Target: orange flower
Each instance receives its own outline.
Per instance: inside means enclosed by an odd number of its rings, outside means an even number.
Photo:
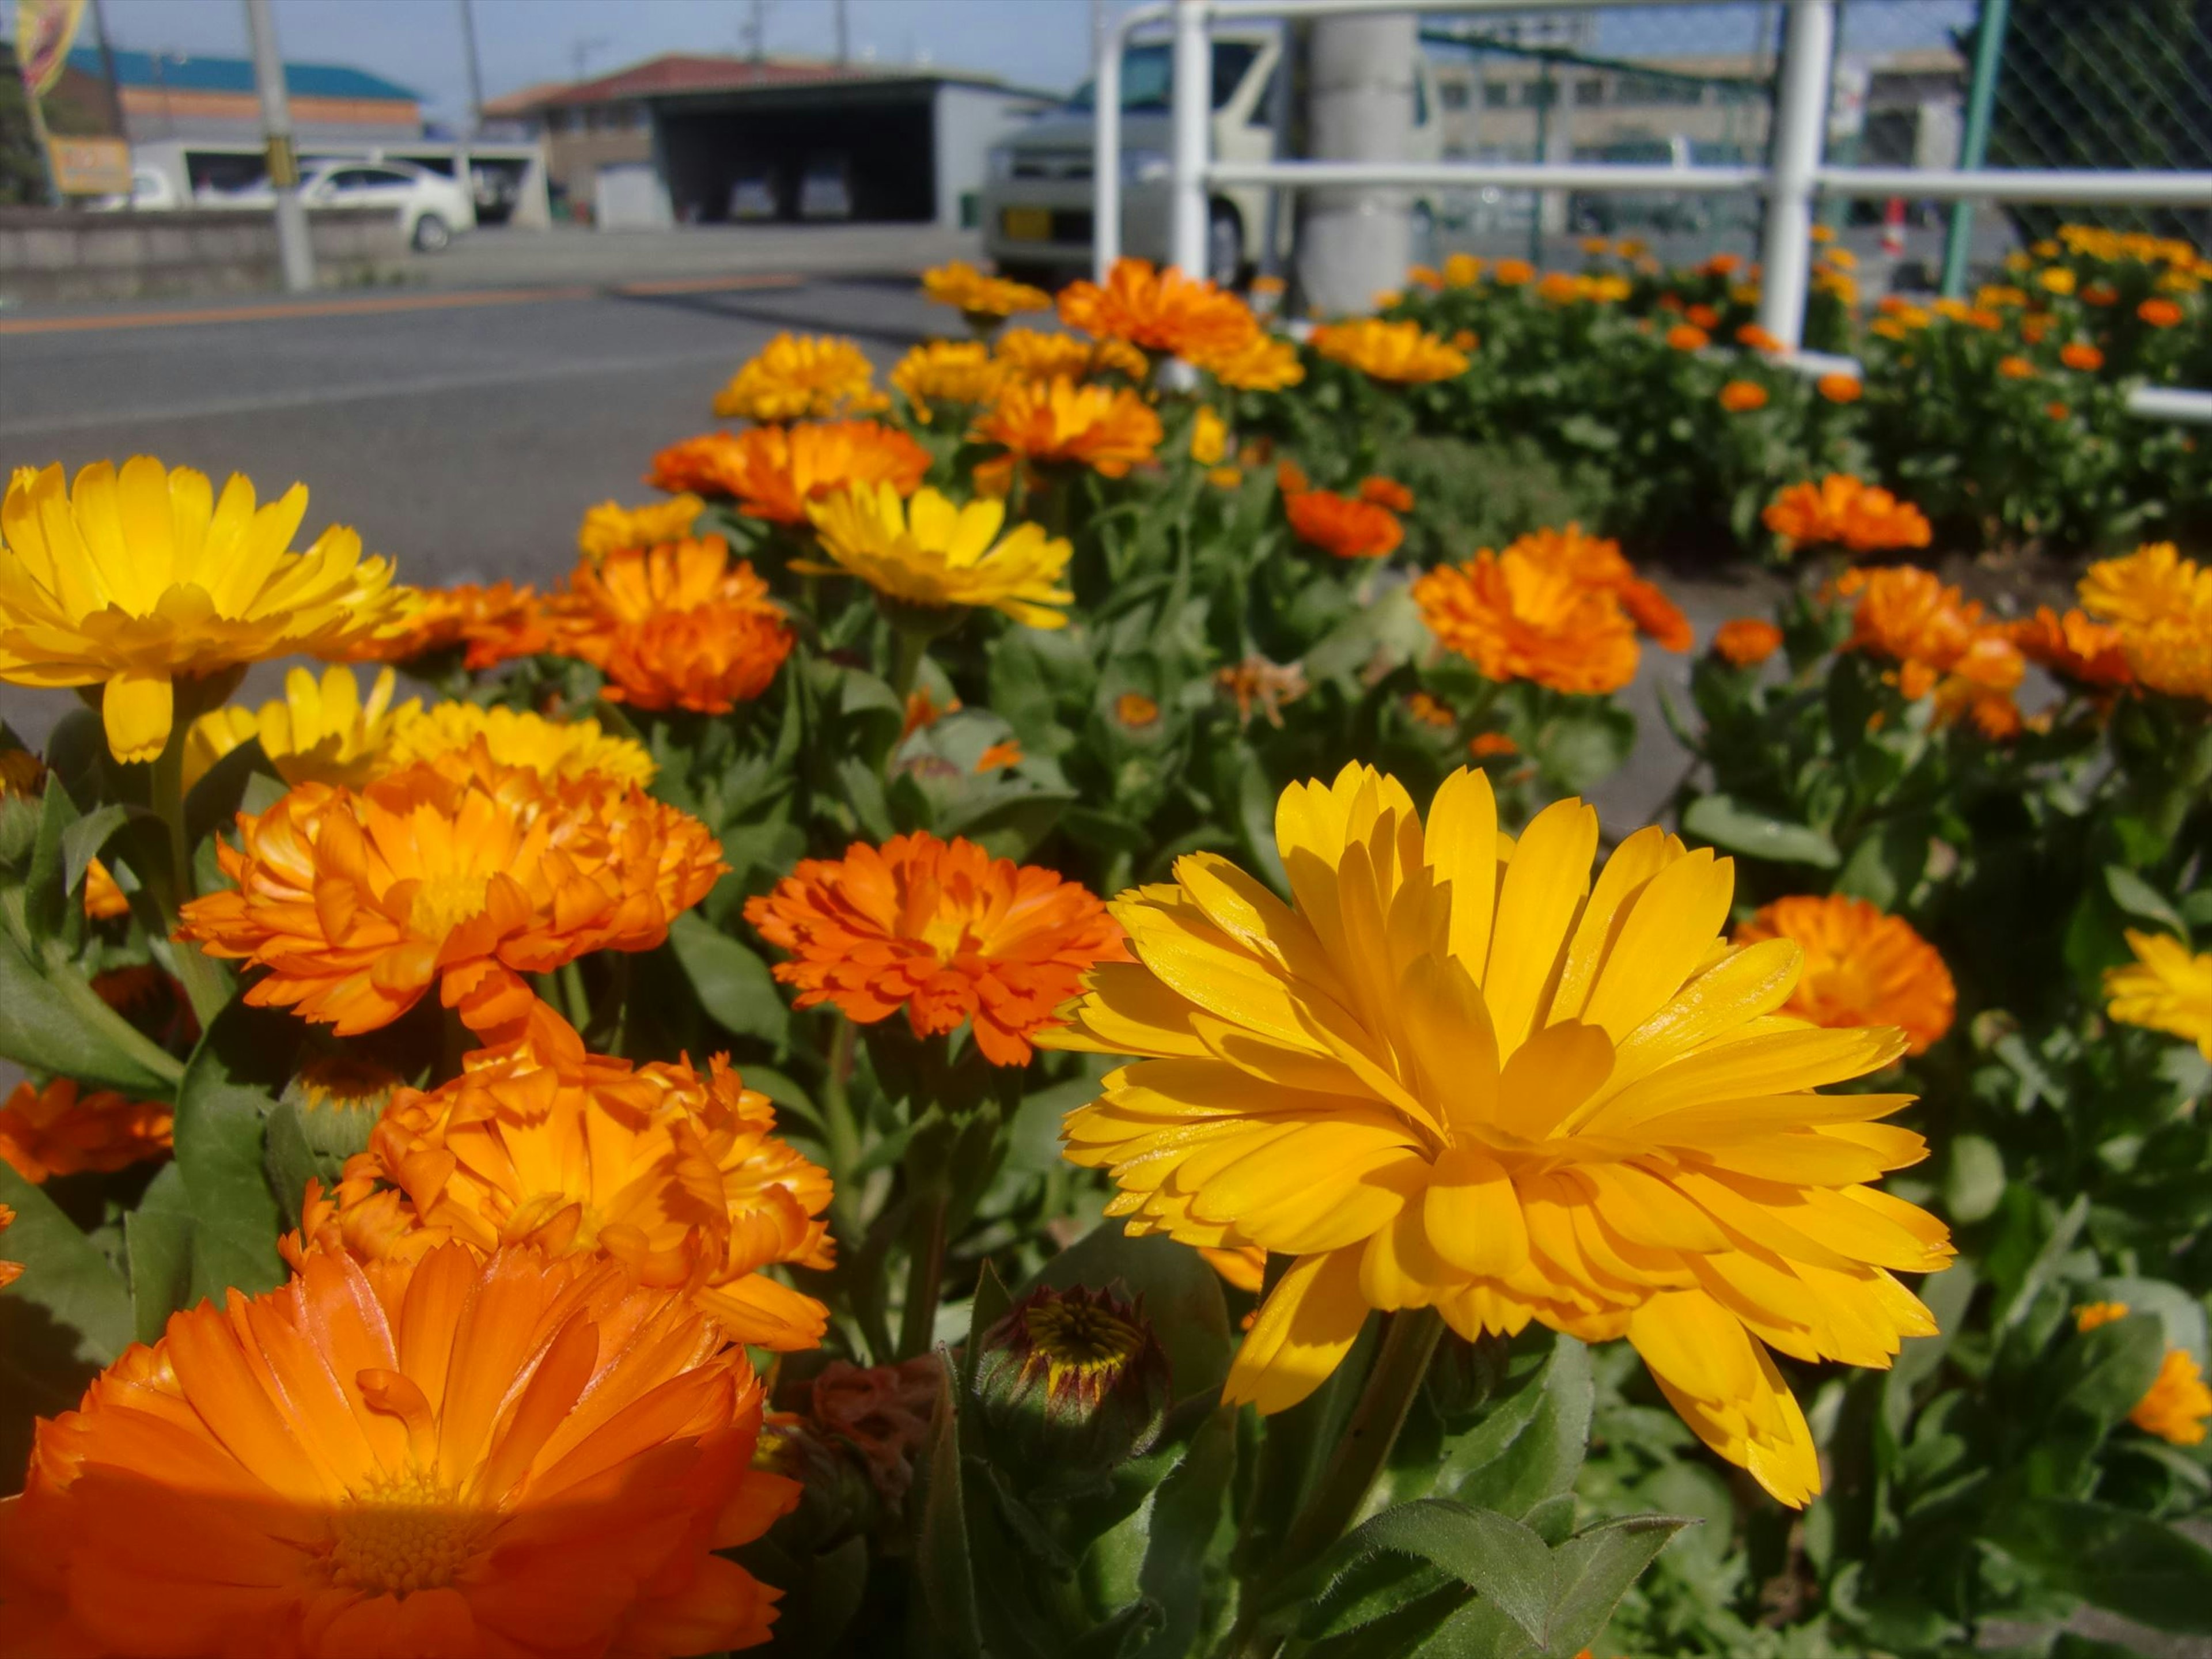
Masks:
[[[1231,356],[1245,349],[1261,331],[1257,319],[1243,300],[1210,281],[1191,278],[1172,266],[1160,270],[1145,260],[1125,258],[1116,261],[1103,286],[1085,281],[1072,283],[1059,295],[1058,313],[1064,325],[1099,338],[1125,341],[1151,352],[1200,361]]]
[[[773,522],[804,526],[806,503],[852,486],[891,483],[903,496],[917,489],[930,465],[930,453],[906,433],[874,421],[852,420],[783,427],[763,424],[738,434],[710,433],[672,447],[657,455],[646,481],[658,488],[686,489],[734,499],[741,514]]]
[[[994,1065],[1025,1065],[1036,1031],[1057,1023],[1054,1012],[1079,991],[1084,972],[1097,963],[1129,961],[1121,929],[1095,896],[1047,870],[992,858],[974,843],[920,833],[895,836],[879,848],[855,842],[841,860],[805,860],[770,893],[747,901],[745,919],[793,958],[775,966],[776,979],[799,987],[797,1007],[833,1003],[855,1021],[874,1024],[903,1007],[917,1036],[951,1031],[970,1020],[977,1048]]]
[[[1318,355],[1357,369],[1378,380],[1400,385],[1422,384],[1453,378],[1467,371],[1470,362],[1467,356],[1414,322],[1386,322],[1370,318],[1316,328],[1309,342]]]
[[[0,1109],[0,1158],[26,1181],[40,1185],[51,1177],[89,1171],[112,1172],[141,1162],[164,1158],[171,1150],[172,1109],[168,1105],[132,1101],[109,1091],[80,1094],[77,1083],[58,1077],[41,1089],[21,1081]]]
[[[693,609],[659,615],[614,631],[596,661],[611,682],[601,690],[605,699],[648,711],[679,708],[708,714],[727,714],[736,704],[758,698],[769,687],[793,646],[795,635],[778,613],[751,605],[713,602]]]
[[[2136,314],[2141,320],[2150,326],[2161,329],[2175,326],[2183,320],[2184,313],[2182,308],[2177,302],[2160,295],[2143,300],[2136,308]]]
[[[1864,900],[1839,896],[1796,896],[1771,902],[1736,930],[1734,942],[1741,947],[1781,937],[1796,942],[1803,953],[1803,969],[1784,1012],[1824,1027],[1896,1027],[1906,1033],[1909,1054],[1920,1054],[1948,1031],[1955,1014],[1956,994],[1952,976],[1939,954],[1904,919],[1885,914]]]
[[[1255,653],[1237,663],[1216,670],[1213,683],[1236,702],[1241,727],[1248,726],[1255,712],[1278,729],[1283,728],[1282,707],[1304,696],[1310,688],[1301,664],[1280,665]]]
[[[1743,264],[1741,257],[1731,253],[1717,253],[1710,258],[1698,269],[1700,275],[1725,277],[1734,274]]]
[[[1060,464],[1088,466],[1108,477],[1120,477],[1153,456],[1164,434],[1159,417],[1134,391],[1078,384],[1061,377],[1047,384],[1027,380],[1013,380],[1001,389],[993,407],[976,422],[974,436],[1001,446],[1030,465]]]
[[[1117,697],[1115,705],[1115,719],[1124,726],[1140,730],[1152,727],[1160,720],[1161,710],[1157,701],[1145,694],[1134,691],[1125,691]]]
[[[364,1264],[317,1252],[283,1289],[175,1314],[159,1343],[129,1348],[69,1413],[40,1425],[25,1492],[0,1504],[0,1601],[7,1604],[11,1652],[76,1655],[500,1656],[501,1659],[568,1659],[578,1655],[664,1656],[765,1642],[778,1595],[716,1552],[757,1537],[799,1497],[796,1484],[751,1468],[763,1400],[745,1358],[704,1316],[665,1291],[633,1288],[617,1263],[510,1248],[488,1258],[451,1244],[421,1258]]]
[[[1708,305],[1698,303],[1690,305],[1684,313],[1690,323],[1703,330],[1709,331],[1719,328],[1721,319],[1718,312]]]
[[[1048,309],[1052,302],[1050,295],[1030,285],[983,272],[967,262],[956,260],[921,273],[923,292],[930,300],[958,308],[972,323],[996,323],[1014,313]]]
[[[1306,371],[1293,341],[1265,332],[1255,334],[1246,343],[1232,350],[1208,353],[1193,360],[1223,386],[1237,390],[1269,391],[1284,389],[1304,381]]]
[[[2071,413],[2069,406],[2062,401],[2053,400],[2044,405],[2044,411],[2047,418],[2055,421],[2063,421],[2068,418]]]
[[[1426,690],[1415,690],[1406,698],[1405,706],[1409,717],[1418,723],[1439,730],[1450,728],[1457,725],[1457,717],[1449,707]]]
[[[1673,349],[1686,352],[1702,349],[1711,343],[1710,335],[1704,329],[1686,322],[1671,326],[1665,337],[1665,343]]]
[[[1468,658],[1493,681],[1527,679],[1568,693],[1601,694],[1618,690],[1632,679],[1638,659],[1635,629],[1612,591],[1584,583],[1565,565],[1510,547],[1503,555],[1482,549],[1473,562],[1462,567],[1440,566],[1415,580],[1412,591],[1430,629],[1443,645]]]
[[[1756,323],[1747,323],[1739,327],[1735,332],[1735,341],[1746,347],[1765,352],[1778,352],[1784,349],[1782,341]]]
[[[1969,714],[1987,735],[2002,738],[2018,730],[2020,721],[2010,695],[2023,674],[2024,659],[2003,629],[1984,624],[1979,605],[1964,601],[1956,588],[1944,586],[1932,573],[1915,567],[1851,569],[1837,585],[1840,593],[1861,595],[1848,647],[1889,658],[1900,665],[1897,683],[1905,697],[1917,699],[1934,692],[1938,696],[1938,717],[1948,720]]]
[[[1695,639],[1686,617],[1654,585],[1638,578],[1615,540],[1588,535],[1571,521],[1562,530],[1540,529],[1519,538],[1506,549],[1565,571],[1579,584],[1613,593],[1638,631],[1671,652],[1686,652]]]
[[[787,331],[777,334],[758,355],[744,363],[714,401],[717,416],[770,422],[866,414],[888,407],[889,398],[872,386],[872,365],[854,342],[836,337],[796,336]]]
[[[1997,372],[2001,377],[2014,380],[2033,379],[2036,372],[2033,365],[2029,360],[2016,355],[2008,355],[2001,359],[1997,365]]]
[[[2136,680],[2149,690],[2173,696],[2212,699],[2212,571],[2179,556],[2171,542],[2143,545],[2130,555],[2094,563],[2078,585],[2083,608],[2117,628]]]
[[[1400,520],[1385,508],[1362,499],[1350,498],[1326,490],[1287,490],[1284,496],[1285,509],[1292,531],[1300,541],[1342,559],[1385,557],[1401,544],[1403,529]]]
[[[700,901],[724,870],[714,836],[691,817],[601,777],[549,783],[531,768],[500,766],[478,749],[412,765],[354,791],[311,783],[293,789],[258,817],[240,816],[240,845],[218,842],[217,859],[234,887],[188,902],[179,935],[214,955],[269,969],[246,995],[254,1006],[287,1006],[346,1036],[390,1024],[438,982],[445,1002],[479,1032],[496,1031],[526,1018],[536,1000],[522,974],[548,972],[593,950],[652,950],[676,915]]]
[[[2120,629],[2098,623],[2081,610],[2069,610],[2062,616],[2044,605],[2033,617],[2011,624],[2008,636],[2025,657],[2069,679],[2091,687],[2107,689],[2129,685],[2134,678],[2124,648],[2123,634]]]
[[[1468,746],[1470,755],[1477,759],[1512,757],[1520,752],[1517,744],[1510,736],[1500,732],[1486,732],[1477,734],[1470,739]]]
[[[1741,617],[1726,621],[1715,632],[1711,647],[1724,659],[1739,667],[1752,667],[1765,663],[1782,645],[1784,637],[1780,629],[1769,621],[1753,617]]]
[[[1015,328],[1003,334],[995,343],[994,360],[1007,374],[1047,382],[1061,376],[1079,381],[1109,371],[1140,382],[1149,375],[1150,365],[1141,351],[1121,339],[1087,341],[1072,335]]]
[[[2060,348],[2059,356],[2061,362],[2069,368],[2083,372],[2094,372],[2102,367],[2105,360],[2103,353],[2096,347],[2080,342],[2069,342]]]
[[[988,746],[978,757],[973,769],[978,775],[1011,769],[1021,764],[1025,757],[1018,742],[1008,740],[994,743]]]
[[[405,589],[399,623],[345,653],[347,660],[404,663],[465,645],[464,667],[476,672],[517,658],[538,654],[553,648],[543,600],[532,588],[502,581],[490,585],[465,584],[445,589]]]
[[[1917,507],[1848,474],[1830,473],[1816,483],[1806,482],[1787,486],[1764,511],[1762,519],[1767,528],[1788,542],[1792,551],[1815,545],[1838,545],[1858,553],[1929,545],[1932,535],[1929,522]]]
[[[1719,400],[1723,409],[1732,413],[1753,411],[1765,407],[1769,400],[1769,394],[1765,387],[1754,382],[1734,379],[1721,387]]]
[[[746,562],[731,566],[728,545],[718,538],[701,538],[660,544],[649,548],[621,550],[601,561],[580,562],[557,605],[568,645],[588,660],[590,641],[610,628],[712,603],[748,605],[773,611],[764,583]]]
[[[95,859],[88,862],[86,871],[82,902],[85,916],[92,921],[109,921],[126,916],[130,912],[129,901],[110,870],[102,861]]]
[[[3,1289],[20,1277],[23,1270],[22,1263],[7,1260],[0,1260],[0,1289]],[[0,1233],[5,1233],[16,1218],[15,1211],[7,1205],[0,1204]]]
[[[1527,284],[1535,277],[1535,269],[1528,260],[1509,258],[1498,260],[1492,269],[1492,277],[1500,287],[1516,287]]]
[[[1361,482],[1357,493],[1359,500],[1398,514],[1410,513],[1415,506],[1415,497],[1410,489],[1397,481],[1381,476],[1370,476]]]
[[[411,1255],[454,1238],[483,1251],[526,1243],[553,1255],[598,1252],[618,1259],[640,1284],[682,1291],[735,1340],[785,1352],[817,1346],[827,1326],[823,1305],[761,1272],[776,1262],[826,1271],[835,1261],[823,1214],[831,1194],[828,1174],[774,1137],[774,1107],[717,1054],[703,1076],[685,1061],[641,1066],[588,1052],[574,1030],[540,1004],[522,1041],[468,1055],[464,1075],[428,1092],[399,1090],[378,1121],[368,1151],[349,1160],[334,1201],[309,1205],[300,1249],[333,1249]],[[393,1211],[374,1233],[347,1222],[362,1206]]]
[[[2151,1388],[2130,1411],[2130,1419],[2135,1425],[2175,1445],[2201,1445],[2207,1437],[2206,1419],[2212,1417],[2212,1388],[2208,1388],[2193,1356],[2185,1348],[2168,1347]]]
[[[901,736],[902,741],[916,731],[932,728],[947,714],[957,711],[963,706],[957,697],[951,697],[943,708],[939,708],[927,688],[917,687],[907,696]]]

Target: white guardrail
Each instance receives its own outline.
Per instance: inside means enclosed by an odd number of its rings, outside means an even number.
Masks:
[[[1156,0],[1121,15],[1104,33],[1096,73],[1093,234],[1096,269],[1101,279],[1121,253],[1121,75],[1123,51],[1135,30],[1164,22],[1172,27],[1171,263],[1186,270],[1204,270],[1209,187],[1240,184],[1290,190],[1339,186],[1559,189],[1593,192],[1762,191],[1766,198],[1759,325],[1784,345],[1792,365],[1828,373],[1852,362],[1801,352],[1814,210],[1821,197],[2212,207],[2212,173],[1862,168],[1826,165],[1823,152],[1836,33],[1837,0],[1783,0],[1789,7],[1770,167],[1656,167],[1645,165],[1297,161],[1226,163],[1210,157],[1206,89],[1212,85],[1210,25],[1229,20],[1281,20],[1358,13],[1516,13],[1585,6],[1592,0]],[[2145,387],[2132,394],[2130,408],[2145,416],[2212,425],[2212,392]],[[1680,0],[1597,0],[1616,9],[1680,3]]]

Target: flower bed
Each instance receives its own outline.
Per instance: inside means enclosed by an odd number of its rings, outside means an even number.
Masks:
[[[1944,496],[1824,465],[1873,452],[1883,369],[1856,403],[1711,347],[1747,299],[1731,275],[1441,273],[1427,292],[1294,344],[1233,295],[1128,263],[1060,299],[1065,335],[1007,327],[1044,295],[957,266],[927,283],[971,328],[875,374],[848,342],[781,337],[732,377],[716,428],[648,458],[659,501],[593,507],[561,585],[413,590],[343,528],[290,551],[307,505],[153,461],[16,474],[0,518],[0,678],[85,692],[38,755],[0,732],[0,1052],[33,1074],[0,1109],[0,1602],[12,1655],[675,1655],[725,1651],[1206,1655],[1949,1652],[2093,1606],[2166,1632],[2203,1632],[2212,1555],[2172,1522],[2204,1513],[2210,1061],[2212,574],[2160,544],[2092,565],[2075,611],[1996,617],[1897,555],[1957,546]],[[1459,495],[1436,432],[1538,427],[1544,398],[1608,421],[1656,386],[1716,422],[1633,438],[1645,509],[1721,515],[1790,552],[1800,577],[1778,612],[1698,630],[1600,529]],[[1603,823],[1581,799],[1635,741],[1620,693],[1649,649],[1694,653],[1678,733],[1697,759],[1663,824]],[[258,710],[228,702],[247,663],[303,652],[332,663]],[[1548,390],[1499,368],[1534,352],[1560,366]]]

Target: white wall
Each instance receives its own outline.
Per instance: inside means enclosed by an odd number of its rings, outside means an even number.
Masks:
[[[1037,112],[1050,106],[1048,100],[1026,94],[1012,94],[990,88],[941,83],[935,88],[934,113],[936,222],[941,228],[957,228],[961,222],[961,196],[980,191],[986,178],[987,154],[991,146],[1022,126]]]

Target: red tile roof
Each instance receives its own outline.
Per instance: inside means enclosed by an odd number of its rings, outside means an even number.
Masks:
[[[900,72],[876,65],[842,65],[826,60],[754,60],[745,58],[671,53],[656,57],[594,79],[563,85],[529,89],[528,109],[595,104],[678,93],[731,90],[754,87],[815,84],[840,81],[878,80]],[[505,113],[520,113],[523,94],[497,100]]]

